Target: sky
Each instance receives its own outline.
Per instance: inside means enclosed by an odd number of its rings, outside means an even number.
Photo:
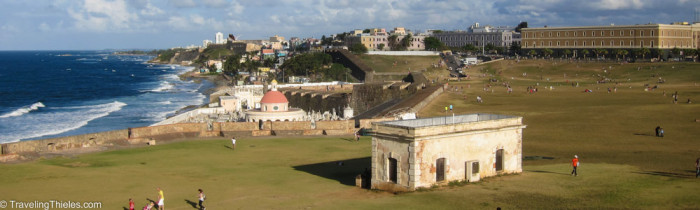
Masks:
[[[478,22],[482,25],[505,26],[515,26],[521,21],[527,21],[530,27],[555,26],[625,25],[687,21],[692,22],[695,17],[695,10],[700,10],[700,0],[30,0],[0,0],[0,50],[92,50],[115,49],[162,49],[181,46],[200,45],[204,39],[214,40],[215,32],[235,35],[241,39],[266,39],[275,35],[304,38],[341,33],[355,29],[404,27],[413,31],[424,31],[428,29],[451,30],[466,30],[471,24]]]

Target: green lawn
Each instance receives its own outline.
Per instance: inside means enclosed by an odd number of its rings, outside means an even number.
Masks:
[[[449,82],[453,86],[465,87],[457,91],[447,91],[417,114],[422,117],[444,115],[444,105],[453,104],[457,114],[482,112],[523,116],[525,127],[523,134],[523,174],[494,177],[470,184],[456,183],[450,186],[398,194],[354,188],[354,177],[370,165],[370,137],[363,137],[359,143],[351,141],[352,137],[265,138],[239,139],[236,150],[232,152],[227,139],[195,140],[138,148],[81,155],[75,157],[35,161],[27,163],[0,165],[0,200],[38,201],[59,200],[103,202],[104,209],[122,209],[132,197],[140,208],[150,199],[156,199],[156,187],[161,187],[165,193],[167,209],[193,209],[198,187],[206,191],[208,209],[496,209],[565,209],[572,208],[595,209],[698,209],[700,181],[693,176],[694,162],[700,155],[700,121],[700,86],[694,85],[700,78],[700,64],[627,64],[603,63],[583,64],[534,61],[503,61],[470,69],[471,81]],[[570,176],[569,160],[575,153],[582,159],[578,177]],[[644,84],[655,85],[659,75],[667,81],[652,92],[643,91]],[[654,137],[654,129],[658,124],[666,130],[666,138]],[[613,83],[595,84],[599,74],[614,79]],[[489,78],[499,79],[488,92],[483,90]],[[515,91],[509,95],[500,83],[505,79]],[[538,84],[539,93],[525,94],[526,87]],[[671,94],[677,90],[680,96],[678,105],[672,103]],[[619,83],[617,93],[607,93],[607,87],[615,87],[615,81]],[[476,94],[482,96],[485,103],[475,104]],[[580,87],[572,87],[566,80],[579,82]],[[695,104],[684,104],[687,98],[694,98]],[[592,89],[593,93],[582,93],[585,88]],[[543,87],[554,86],[551,91]]]
[[[0,199],[24,201],[68,200],[81,202],[88,201],[102,201],[104,209],[120,209],[126,206],[128,198],[133,198],[140,208],[149,199],[156,199],[155,187],[161,187],[165,193],[167,209],[192,209],[191,202],[196,202],[196,189],[203,188],[207,196],[206,204],[211,209],[394,209],[400,208],[413,209],[476,209],[501,207],[505,209],[580,208],[697,208],[697,194],[693,190],[700,186],[696,180],[671,174],[646,172],[631,165],[596,163],[583,158],[578,177],[571,177],[567,160],[556,159],[544,165],[524,161],[524,173],[484,179],[480,183],[460,184],[410,193],[397,194],[359,189],[353,186],[353,177],[369,165],[370,139],[365,137],[359,143],[351,141],[349,136],[345,138],[292,138],[240,139],[235,151],[228,148],[229,140],[201,140],[84,155],[73,158],[52,159],[20,164],[0,165]],[[338,166],[337,161],[343,161],[343,166]]]

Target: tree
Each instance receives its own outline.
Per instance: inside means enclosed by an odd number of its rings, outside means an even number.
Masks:
[[[643,48],[639,49],[638,54],[643,58],[641,59],[645,59],[646,55],[650,53],[650,50],[647,48],[641,47]]]
[[[678,58],[680,56],[681,52],[681,50],[676,47],[674,47],[671,51],[672,55],[674,58]]]
[[[589,53],[590,52],[586,49],[585,49],[581,51],[581,55],[582,54],[584,59],[586,59],[586,57]]]
[[[626,58],[626,56],[630,53],[626,50],[619,50],[618,52],[621,56],[622,55],[624,61]]]
[[[398,45],[398,35],[394,34],[392,34],[388,38],[387,37],[388,43],[390,50],[396,50],[396,49]]]
[[[537,54],[538,53],[534,50],[530,50],[528,53],[529,56],[532,57],[536,56]]]
[[[697,56],[698,50],[694,49],[687,49],[685,50],[684,51],[686,56],[691,56],[694,61],[695,59],[696,54]]]
[[[359,43],[356,43],[351,46],[350,45],[349,51],[350,51],[355,54],[363,54],[368,52],[368,51],[367,47],[363,44]]]
[[[567,57],[568,59],[568,56],[572,54],[572,51],[568,49],[565,49],[563,52],[563,53],[566,59]]]
[[[477,51],[478,49],[478,48],[471,44],[467,44],[461,48],[463,49],[463,50],[467,52],[472,52],[472,53]]]
[[[596,59],[597,59],[599,58],[601,53],[602,53],[603,49],[597,48],[592,50],[595,55],[596,55]]]
[[[328,38],[324,35],[322,35],[321,40],[321,45],[331,45],[333,40],[332,38]]]
[[[542,49],[544,50],[542,51],[545,57],[549,58],[550,55],[553,54],[553,50],[552,50],[548,48],[544,48],[546,49]]]
[[[385,45],[386,44],[383,43],[379,44],[377,48],[380,50],[383,50],[385,46]]]
[[[242,55],[231,55],[226,58],[223,64],[223,72],[228,75],[233,76],[236,80],[239,78],[238,71],[241,67],[241,62],[240,64],[241,56]]]
[[[400,42],[401,49],[399,50],[407,50],[412,44],[413,38],[411,34],[407,34],[401,40],[401,44]]]
[[[371,30],[369,29],[365,29],[364,28],[363,33],[370,33]]]
[[[347,69],[342,64],[334,63],[333,63],[330,68],[326,70],[324,74],[324,78],[327,80],[334,81],[342,81],[345,77],[346,79]]]
[[[516,54],[516,55],[520,53],[521,49],[521,45],[517,42],[513,42],[510,47],[510,49],[509,49],[511,53]]]
[[[434,37],[426,37],[424,40],[426,50],[431,50],[435,51],[442,50],[445,48],[444,42],[443,44],[438,38]]]

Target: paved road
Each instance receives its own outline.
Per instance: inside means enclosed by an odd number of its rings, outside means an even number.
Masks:
[[[447,69],[450,70],[450,75],[459,75],[457,69],[460,68],[461,63],[457,55],[455,55],[449,54],[451,55],[446,55],[445,58],[444,58],[447,65]]]

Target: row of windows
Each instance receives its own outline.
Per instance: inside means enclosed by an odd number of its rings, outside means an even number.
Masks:
[[[661,47],[691,47],[690,42],[686,41],[680,41],[669,42],[661,41]],[[620,40],[618,46],[625,46],[632,47],[634,46],[634,42],[630,40],[629,45],[625,45],[625,41]],[[540,47],[547,46],[554,46],[552,41],[549,41],[546,46],[544,41],[540,41]],[[534,47],[538,47],[537,42],[534,41],[532,42],[525,42],[526,47],[528,47],[530,43]],[[614,41],[611,40],[607,46],[616,46]],[[593,47],[596,46],[596,41],[591,41],[589,46]],[[588,41],[582,41],[582,46],[587,46]],[[650,41],[649,46],[654,48],[654,41]],[[556,46],[561,46],[561,42],[556,40]],[[572,46],[578,46],[578,41],[574,41]],[[600,41],[600,46],[605,46],[605,41]],[[564,46],[569,46],[569,41],[564,42]],[[640,41],[640,46],[645,46],[644,41]]]
[[[661,36],[691,36],[690,32],[686,32],[675,30],[667,30],[665,31],[661,31]],[[539,32],[539,37],[545,37],[546,34],[549,37],[555,37],[552,35],[556,35],[556,37],[560,37],[562,34],[562,32],[555,32],[557,33],[549,32],[547,33],[543,32]],[[590,31],[590,37],[601,36],[606,36],[606,31]],[[640,29],[638,34],[635,34],[635,30],[629,30],[628,35],[633,36],[637,35],[640,36],[645,36],[645,31]],[[525,33],[525,38],[529,38],[530,36],[533,38],[537,38],[538,33],[534,32]],[[616,31],[610,29],[607,34],[610,36],[616,36]],[[655,36],[654,30],[649,30],[647,34],[650,36]],[[625,36],[625,30],[619,30],[619,36]],[[572,33],[575,38],[579,35],[578,31],[573,31]],[[570,32],[568,31],[563,32],[564,36],[568,37],[570,34]],[[581,31],[582,36],[585,37],[587,36],[587,31]]]
[[[491,36],[454,36],[442,37],[444,36],[438,37],[442,42],[449,41],[465,41],[484,40],[502,40],[499,38],[500,36],[493,35]]]
[[[363,38],[362,40],[363,42],[368,41],[387,41],[387,38]],[[411,38],[411,41],[416,41],[420,42],[422,40],[419,38]],[[402,39],[398,39],[399,41]]]

